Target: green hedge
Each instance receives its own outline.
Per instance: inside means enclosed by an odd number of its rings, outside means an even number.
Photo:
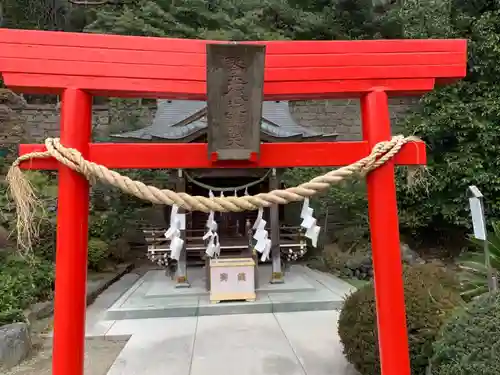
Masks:
[[[424,264],[405,268],[404,274],[405,296],[412,375],[424,375],[428,364],[429,359],[432,355],[432,345],[442,326],[444,319],[458,306],[462,304],[457,284],[453,275],[449,273],[439,266],[434,264]],[[375,307],[375,300],[373,284],[371,283],[356,291],[347,298],[340,316],[338,329],[341,340],[344,346],[344,352],[347,358],[362,375],[380,375],[380,368]]]
[[[451,319],[445,326],[442,333],[434,345],[434,355],[431,362],[432,366],[432,375],[460,375],[464,374],[491,375],[500,375],[500,294],[488,295],[475,301],[464,311]]]

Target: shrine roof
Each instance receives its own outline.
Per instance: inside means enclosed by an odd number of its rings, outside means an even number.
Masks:
[[[157,111],[154,119],[152,125],[141,129],[119,134],[114,134],[112,137],[147,140],[164,139],[172,141],[190,139],[195,138],[205,132],[207,127],[207,107],[205,101],[182,100],[157,100]],[[336,137],[336,135],[324,135],[312,129],[299,125],[293,118],[290,112],[288,101],[264,101],[262,110],[261,131],[263,135],[276,139],[301,138],[305,139],[329,137]]]

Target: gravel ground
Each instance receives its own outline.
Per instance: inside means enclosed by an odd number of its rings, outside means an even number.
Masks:
[[[126,343],[125,341],[115,341],[93,338],[86,340],[85,363],[85,375],[106,375],[109,369]],[[18,366],[12,369],[4,375],[52,375],[52,348],[47,346],[39,350],[29,359]]]

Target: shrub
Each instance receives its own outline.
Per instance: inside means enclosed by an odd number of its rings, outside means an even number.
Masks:
[[[56,236],[57,226],[56,211],[47,211],[47,214],[40,221],[38,227],[38,236],[33,239],[33,251],[36,256],[49,261],[55,261]]]
[[[127,255],[131,249],[129,242],[124,238],[120,238],[115,240],[114,240],[109,244],[108,249],[108,253],[109,259],[117,263],[121,263],[127,260]]]
[[[365,248],[358,248],[351,251],[343,251],[335,244],[331,244],[324,247],[322,255],[327,270],[341,277],[348,278],[356,278],[360,280],[370,280],[373,275],[373,270],[370,250]]]
[[[464,311],[451,319],[444,327],[441,335],[434,344],[434,355],[431,362],[433,375],[449,375],[470,374],[493,375],[500,374],[500,342],[499,338],[500,316],[500,294],[486,295],[476,300]]]
[[[0,325],[24,320],[23,310],[29,307],[29,305],[36,302],[51,299],[54,285],[54,271],[52,263],[35,258],[28,260],[21,259],[17,257],[9,256],[1,260],[0,267]]]
[[[473,238],[470,240],[475,246],[475,251],[473,251],[463,254],[459,260],[459,265],[462,270],[461,277],[463,288],[462,296],[467,299],[471,299],[484,294],[488,292],[488,270],[486,266],[486,261],[484,249],[484,241]],[[489,259],[492,273],[497,279],[500,274],[500,220],[492,223],[493,230],[488,234],[487,239],[489,246]]]
[[[88,268],[95,271],[98,271],[102,269],[106,261],[109,257],[108,244],[102,240],[97,238],[90,238],[88,244]]]
[[[104,241],[111,241],[116,239],[123,235],[125,228],[124,218],[119,216],[116,212],[110,211],[98,211],[92,212],[89,222],[89,232],[90,236],[94,238],[98,238]]]
[[[405,267],[404,274],[405,296],[412,374],[417,375],[425,374],[425,370],[432,353],[432,344],[442,325],[444,318],[456,307],[462,303],[459,292],[459,287],[454,275],[434,263]],[[373,375],[380,374],[380,369],[373,284],[370,283],[356,291],[347,298],[339,320],[339,334],[344,347],[344,353],[348,359],[362,375]]]

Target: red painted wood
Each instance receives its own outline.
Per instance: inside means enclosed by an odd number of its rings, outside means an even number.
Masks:
[[[93,48],[133,50],[195,53],[205,53],[205,47],[207,43],[228,43],[224,41],[213,41],[189,39],[127,36],[77,33],[6,29],[0,29],[0,41],[4,43],[40,45],[45,46],[67,46]],[[242,43],[265,44],[267,48],[267,54],[284,54],[301,52],[305,54],[334,53],[344,54],[349,53],[407,53],[448,52],[452,51],[465,53],[466,49],[466,40],[456,39],[435,39],[405,40],[336,41],[263,41],[241,42]]]
[[[25,92],[46,93],[60,93],[65,87],[78,87],[96,95],[131,96],[151,97],[156,96],[195,99],[205,99],[205,45],[215,41],[133,37],[71,33],[9,30],[0,29],[0,69],[9,87]],[[386,91],[396,94],[419,94],[433,88],[430,83],[453,80],[465,76],[466,42],[462,40],[378,40],[374,41],[299,41],[249,42],[266,45],[265,98],[269,100],[304,98],[358,96],[382,84]],[[392,81],[388,86],[379,81]],[[311,84],[315,89],[303,89]],[[44,78],[43,85],[39,80],[40,76]],[[422,81],[427,82],[424,89]]]
[[[45,93],[58,94],[62,92],[65,87],[78,87],[96,96],[121,97],[131,97],[202,100],[206,100],[206,87],[204,82],[191,81],[171,81],[144,79],[99,78],[93,77],[4,73],[4,81],[11,89],[31,93]],[[357,97],[371,90],[375,87],[382,87],[388,92],[394,95],[418,95],[432,90],[435,85],[435,80],[431,78],[423,79],[391,79],[369,80],[343,80],[300,82],[272,82],[264,84],[264,94],[265,100],[294,100],[340,98],[345,97]]]
[[[156,168],[160,169],[177,168],[187,169],[192,168],[227,168],[242,167],[246,168],[299,167],[321,166],[330,167],[350,164],[368,155],[371,149],[368,142],[322,142],[300,143],[262,143],[259,158],[255,163],[247,162],[214,162],[208,156],[208,149],[207,144],[200,143],[182,144],[156,143],[118,144],[96,143],[90,145],[89,160],[113,169],[127,169]],[[397,165],[419,165],[426,164],[426,145],[422,142],[411,142],[403,147],[394,160]],[[54,159],[38,159],[22,163],[21,167],[25,169],[56,169],[59,163]],[[21,156],[36,151],[45,151],[45,145],[20,145],[19,152]]]
[[[206,67],[206,56],[205,52],[195,53],[110,49],[57,46],[47,46],[41,45],[1,43],[2,48],[0,52],[0,58],[67,61],[102,63],[110,63],[161,66]],[[266,59],[266,68],[313,67],[363,66],[409,65],[462,65],[465,52],[428,52],[420,53],[416,52],[386,53],[323,53],[307,54],[297,51],[293,53],[281,54],[267,54]]]
[[[89,199],[89,184],[80,174],[62,165],[58,165],[59,169],[59,184],[57,229],[54,335],[53,344],[53,375],[83,375],[86,296],[87,258]],[[67,89],[62,96],[61,135],[61,140],[65,145],[79,150],[87,158],[91,136],[92,101],[89,95],[77,89]]]
[[[367,177],[368,199],[371,239],[374,273],[374,285],[375,289],[381,371],[382,375],[410,375],[410,368],[402,272],[396,191],[394,175],[394,165],[392,161],[370,173]],[[383,90],[377,90],[362,97],[361,101],[363,134],[364,138],[372,146],[391,137],[391,127],[387,96]]]
[[[0,70],[6,73],[15,72],[22,72],[26,74],[35,74],[61,76],[105,77],[131,79],[143,79],[180,81],[193,81],[206,82],[206,67],[158,65],[145,65],[122,63],[104,63],[56,60],[52,60],[41,63],[42,59],[0,58]],[[305,82],[323,80],[349,80],[372,79],[423,78],[436,77],[445,78],[459,77],[465,75],[464,64],[455,64],[425,65],[405,65],[389,64],[381,66],[351,66],[317,67],[269,68],[265,69],[265,82],[300,81]]]

